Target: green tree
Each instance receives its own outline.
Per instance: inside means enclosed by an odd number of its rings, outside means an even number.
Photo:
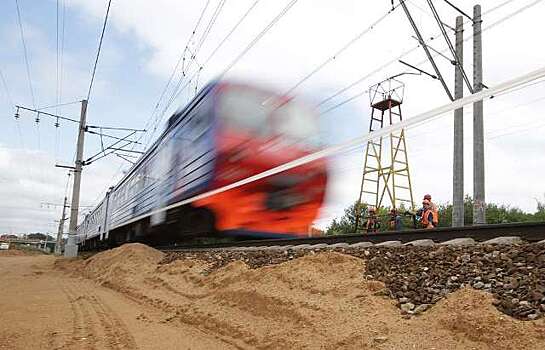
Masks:
[[[326,235],[336,235],[354,233],[357,214],[359,211],[360,222],[360,226],[367,215],[367,206],[356,201],[351,205],[344,210],[344,215],[340,218],[335,218],[326,229]]]
[[[537,205],[537,211],[533,214],[534,218],[534,221],[545,221],[545,202],[541,202],[540,200],[536,199]]]
[[[535,221],[545,221],[545,203],[538,202],[537,212],[533,214],[527,213],[516,207],[511,207],[507,205],[492,203],[488,203],[486,207],[486,215],[487,223],[492,224],[509,223]],[[439,213],[439,227],[450,227],[452,222],[452,204],[448,203],[440,205],[438,209]],[[470,196],[466,196],[464,200],[464,221],[466,225],[470,225],[473,221],[473,200]]]
[[[518,222],[541,221],[545,221],[545,203],[536,199],[537,203],[537,211],[533,214],[525,212],[518,208],[492,203],[488,203],[486,209],[486,216],[488,224],[513,223]],[[335,218],[326,229],[326,235],[337,235],[354,233],[356,218],[356,207],[359,211],[360,221],[358,232],[362,232],[367,215],[367,206],[363,204],[358,205],[356,201],[344,210],[344,215],[339,218]],[[447,203],[438,205],[439,227],[450,227],[452,223],[452,204]],[[464,200],[464,215],[465,225],[471,225],[473,220],[473,200],[470,196],[466,196]],[[389,214],[390,208],[384,208],[380,207],[377,214],[382,223],[380,231],[386,231],[388,228],[387,222],[389,218]],[[399,208],[398,211],[403,217],[404,229],[411,229],[413,226],[412,218],[405,212],[404,208]]]

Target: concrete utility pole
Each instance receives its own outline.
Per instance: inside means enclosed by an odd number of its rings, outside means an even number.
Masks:
[[[463,131],[463,108],[459,108],[454,111],[454,138],[453,171],[453,198],[452,221],[452,227],[459,227],[464,226],[464,159],[463,144],[464,140]],[[463,17],[459,15],[456,19],[456,30],[455,34],[456,38],[455,48],[456,54],[459,64],[455,66],[455,99],[459,99],[463,97],[463,79],[462,72],[460,68],[463,64]]]
[[[76,257],[78,253],[77,238],[77,234],[76,230],[78,217],[81,176],[83,161],[83,157],[84,141],[86,125],[86,120],[87,100],[82,100],[81,111],[79,126],[79,132],[77,142],[77,147],[74,174],[71,209],[68,238],[64,254],[65,257]]]
[[[59,225],[56,242],[55,247],[55,252],[54,250],[55,255],[61,255],[62,249],[62,239],[64,227],[64,223],[66,219],[65,214],[66,214],[67,202],[67,197],[64,197],[63,207],[61,219],[60,220]]]
[[[473,224],[486,224],[485,183],[484,154],[484,136],[483,113],[483,101],[478,101],[473,104],[473,182],[474,196],[473,219]],[[473,17],[473,64],[474,68],[473,73],[473,84],[475,93],[482,91],[482,62],[481,9],[481,5],[475,5]]]

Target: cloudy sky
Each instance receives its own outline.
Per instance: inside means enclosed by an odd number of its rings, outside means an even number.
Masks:
[[[18,0],[29,64],[27,74],[15,0],[0,1],[1,70],[0,107],[2,122],[0,137],[0,232],[56,231],[60,209],[41,203],[62,203],[67,183],[66,171],[53,165],[73,163],[76,133],[75,126],[64,122],[56,129],[53,120],[42,117],[37,125],[34,114],[23,112],[17,122],[13,117],[15,105],[42,107],[55,105],[58,97],[63,104],[80,100],[86,96],[107,2],[103,0]],[[195,89],[224,71],[291,1],[253,0],[210,0],[190,45],[193,50],[200,46],[195,63],[190,63],[189,54],[183,68],[190,77],[200,65],[203,69],[166,109],[166,97],[155,107],[207,1],[146,0],[113,0],[94,86],[88,107],[88,123],[98,125],[162,129],[168,114],[188,101]],[[365,91],[370,85],[407,69],[393,59],[416,46],[411,27],[400,7],[369,30],[365,30],[391,8],[390,2],[303,0],[299,0],[226,73],[225,77],[253,82],[286,92],[359,34],[366,32],[348,48],[293,91],[315,105],[356,81],[362,81],[317,108],[321,112]],[[535,211],[535,198],[543,199],[545,188],[541,175],[545,169],[544,138],[545,84],[538,84],[485,101],[486,200],[517,206],[527,211]],[[545,31],[545,1],[527,0],[483,1],[483,32],[484,83],[489,86],[541,67],[545,62],[545,49],[539,36]],[[452,112],[406,132],[416,199],[429,191],[437,202],[448,202],[452,195]],[[332,158],[328,200],[318,224],[323,225],[357,198],[363,160],[363,148]],[[367,132],[370,112],[368,96],[364,95],[320,116],[321,135],[327,144],[335,144]],[[90,207],[99,201],[107,188],[121,176],[129,165],[115,156],[100,160],[84,169],[81,204]],[[406,87],[403,113],[406,118],[448,102],[439,82],[423,76],[404,76]],[[408,5],[426,40],[440,33],[425,0],[408,0]],[[465,109],[465,193],[472,194],[471,107]],[[402,59],[431,72],[422,50],[416,49]],[[472,79],[471,25],[466,23],[465,67]],[[437,62],[449,85],[453,86],[454,67],[445,59],[438,56]],[[456,13],[442,1],[435,1],[443,21],[453,25]],[[79,104],[73,104],[47,110],[77,119]],[[85,154],[87,158],[100,149],[100,139],[87,135]],[[456,5],[472,14],[473,1],[455,0]],[[429,42],[438,51],[446,49],[445,41],[439,37]],[[215,50],[246,12],[246,17],[224,43]],[[154,137],[149,131],[143,138],[144,143]],[[182,72],[179,68],[174,76],[175,83]],[[205,41],[200,40],[211,22]],[[174,94],[170,87],[165,96]]]

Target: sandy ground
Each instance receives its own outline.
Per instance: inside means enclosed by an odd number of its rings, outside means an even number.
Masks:
[[[390,297],[384,296],[384,286],[378,282],[365,280],[362,273],[365,261],[337,253],[320,253],[273,266],[251,269],[242,260],[217,269],[211,269],[205,262],[189,259],[159,265],[164,254],[142,245],[133,244],[99,254],[85,260],[68,261],[47,256],[0,256],[0,349],[317,349],[545,349],[545,320],[519,321],[502,314],[494,308],[489,294],[471,289],[462,289],[441,301],[420,316],[404,319]]]

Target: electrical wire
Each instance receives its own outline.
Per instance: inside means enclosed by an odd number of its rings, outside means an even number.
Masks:
[[[337,96],[343,92],[356,85],[366,79],[371,75],[372,75],[397,61],[400,58],[402,58],[418,49],[419,45],[417,45],[417,46],[405,52],[398,58],[392,60],[367,75],[363,78],[360,79],[352,84],[347,88],[344,89],[330,98],[328,99],[331,99]],[[492,12],[510,3],[515,0],[508,0],[504,2],[487,11],[483,12],[483,16]],[[298,0],[295,0],[288,4],[287,8],[289,9]],[[241,53],[243,54],[236,58],[234,62],[236,63],[240,58],[238,58],[242,56],[248,51],[246,50]],[[246,17],[248,12],[255,6],[255,2],[252,6],[243,17],[240,22]],[[223,72],[226,72],[235,64],[232,64],[228,66],[228,68]],[[251,48],[255,43],[256,42],[252,42],[247,49]],[[170,77],[167,83],[168,84],[170,83],[172,79]],[[240,23],[236,23],[238,24],[232,30],[232,31],[237,28],[236,27]],[[187,85],[187,84],[181,89],[184,90]],[[270,29],[268,25],[268,27],[264,29],[266,30]],[[438,37],[440,35],[438,35],[434,38],[432,38],[432,40]],[[283,10],[282,12],[284,15],[286,11]],[[262,33],[259,33],[261,34],[257,36],[260,38]],[[207,59],[206,63],[209,59],[210,59],[212,55]],[[367,91],[363,91],[365,92],[359,94],[361,97],[361,94],[365,93]],[[121,170],[122,165],[118,170],[119,173],[120,168]],[[159,103],[155,105],[157,109],[157,107]],[[196,75],[198,71],[193,75],[194,76]],[[222,43],[218,46],[221,46],[223,42],[222,40]],[[227,35],[230,36],[231,32]],[[164,90],[165,92],[166,90],[166,86]],[[359,96],[356,96],[352,98],[355,98]],[[324,103],[328,101],[323,101],[323,103]],[[177,65],[178,66],[179,65],[179,61]],[[275,21],[273,20],[273,22],[277,22]],[[214,52],[216,51],[218,50],[214,50]],[[163,93],[160,95],[164,95]],[[221,75],[226,74],[224,73]],[[147,147],[147,142],[146,145]]]
[[[109,0],[108,3],[106,13],[104,19],[100,38],[96,56],[92,72],[91,79],[87,95],[87,101],[89,101],[93,85],[99,58],[100,56],[103,40],[108,19],[110,10],[111,2],[111,0]]]
[[[174,100],[178,89],[183,81],[187,76],[185,72],[191,69],[192,63],[197,62],[197,55],[221,12],[226,1],[227,0],[221,0],[215,9],[210,20],[205,28],[203,33],[195,50],[191,51],[189,47],[196,30],[202,19],[202,16],[208,5],[207,3],[192,34],[184,50],[182,64],[182,73],[174,87],[170,96],[167,100],[166,107],[163,108],[162,112],[156,115],[152,130],[146,142],[146,147],[151,142],[159,126],[162,121],[167,110]],[[185,56],[185,52],[190,52],[190,63],[184,68]]]
[[[194,62],[196,62],[196,57],[209,34],[218,17],[222,10],[226,0],[220,0],[220,1],[213,14],[199,41],[199,43],[194,51],[191,56],[191,59],[186,69],[188,72],[190,70]],[[181,75],[166,105],[161,114],[161,117],[158,124],[161,122],[164,115],[168,109],[179,95],[181,91],[179,89],[184,80],[187,76],[185,75]],[[196,74],[200,71],[200,67],[198,67],[194,75],[188,80],[192,81]],[[189,81],[182,89],[183,90],[189,85]],[[154,129],[156,130],[156,126]]]
[[[226,67],[218,76],[217,79],[220,79],[230,70],[245,56],[247,52],[251,50],[257,43],[291,8],[296,4],[298,0],[291,0],[269,23],[262,31],[255,36],[252,40]],[[184,89],[188,86],[187,82],[178,92],[175,98],[177,98],[180,92],[186,90]],[[191,77],[190,80],[194,78],[198,72],[197,70]]]
[[[252,49],[266,33],[292,8],[298,0],[291,0],[269,23],[261,32],[256,35],[251,42],[247,45],[243,51],[236,56],[218,76],[217,79],[221,79],[240,59],[245,56],[247,52]],[[181,92],[186,90],[185,89],[189,86],[190,82],[194,80],[195,77],[199,72],[198,68],[181,89],[178,90],[174,96],[163,110],[161,114],[162,118],[166,113],[173,101],[177,99]]]
[[[133,218],[111,228],[114,229],[140,220],[144,218],[182,206],[191,203],[195,201],[204,199],[270,176],[340,153],[359,145],[363,145],[370,140],[389,135],[394,131],[402,129],[425,122],[427,120],[440,116],[469,104],[477,102],[496,94],[513,89],[541,78],[545,77],[545,66],[536,70],[501,83],[488,89],[479,92],[462,98],[409,118],[397,123],[337,145],[332,146],[275,167],[260,173],[235,182],[230,184],[189,198],[167,206]]]
[[[247,17],[250,13],[256,6],[259,2],[261,0],[255,0],[253,3],[247,10],[243,15],[232,28],[228,33],[206,59],[203,64],[203,66],[207,65],[207,64],[217,52],[230,37]]]
[[[192,39],[195,35],[197,30],[208,7],[211,0],[207,0],[204,7],[190,36],[183,50],[178,59],[174,68],[171,73],[169,78],[163,89],[147,123],[145,125],[144,129],[148,129],[149,124],[155,115],[165,94],[169,87],[179,67],[183,60],[185,60],[185,55],[187,51]],[[182,75],[185,74],[183,65],[182,67]],[[142,133],[139,140],[144,136]]]
[[[59,41],[59,0],[56,0],[56,104],[55,108],[56,108],[55,112],[58,116],[60,114],[58,105],[60,104],[59,89],[59,77],[60,71],[59,62],[60,58]],[[54,146],[54,150],[55,160],[57,160],[58,156],[59,131],[58,126],[57,128],[58,120],[55,125],[56,126],[55,135]]]
[[[370,77],[409,54],[413,52],[421,46],[417,45],[401,54],[400,56],[387,62],[381,66],[345,87],[339,90],[325,99],[319,102],[315,107],[318,108],[329,101],[366,80]],[[481,33],[491,29],[537,4],[544,0],[536,0],[521,8],[503,17],[482,29]],[[344,105],[362,95],[361,92],[344,100],[320,114],[324,114]],[[425,59],[414,65],[416,66],[420,66],[429,61]],[[473,36],[472,34],[463,40],[465,41],[470,40]],[[493,9],[485,13],[489,13],[501,7],[497,6]],[[509,0],[500,5],[502,6],[510,2]],[[435,36],[430,41],[435,39],[439,36]],[[449,49],[446,49],[441,51],[444,52]],[[438,55],[436,54],[432,56]]]
[[[5,95],[8,101],[11,106],[15,106],[15,105],[13,101],[7,84],[2,69],[0,69],[0,78],[2,82],[2,86],[3,86],[5,91]]]
[[[30,60],[28,56],[27,48],[21,16],[18,0],[15,0],[17,13],[17,20],[19,28],[22,43],[23,47],[26,70],[28,82],[32,100],[33,107],[35,108],[36,106],[35,96],[32,82],[30,64]]]
[[[355,43],[372,30],[385,19],[397,9],[401,5],[399,3],[390,9],[362,31],[355,36],[346,43],[332,55],[325,60],[306,75],[283,94],[284,95],[289,95],[296,89],[306,81],[321,70],[327,65],[332,62],[336,59],[349,48]]]

